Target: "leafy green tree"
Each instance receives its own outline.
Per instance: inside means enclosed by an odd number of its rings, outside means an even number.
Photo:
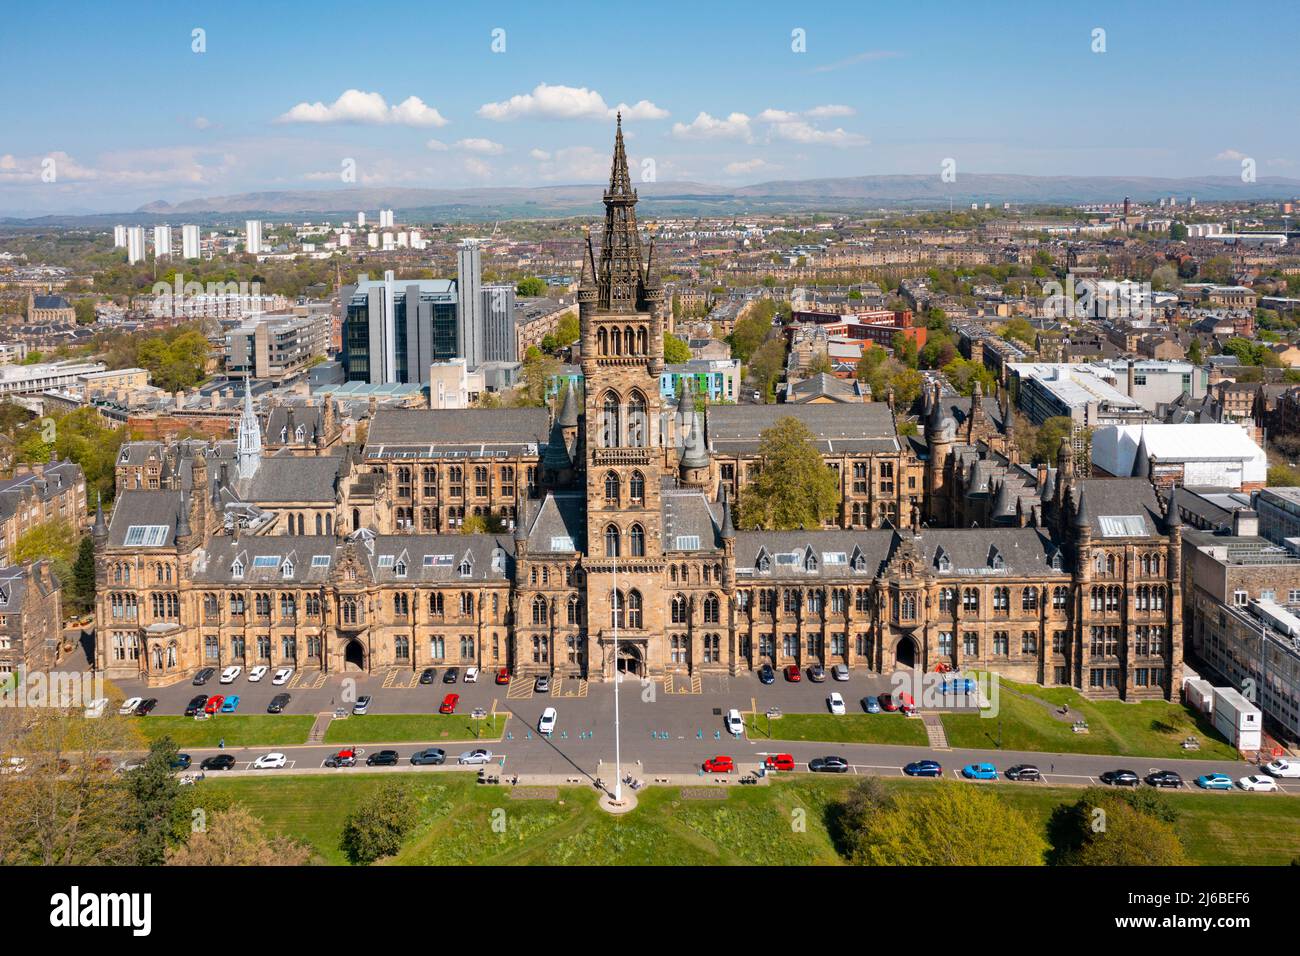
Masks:
[[[691,353],[687,342],[671,333],[665,333],[664,340],[664,360],[666,364],[680,364],[691,360]]]
[[[142,765],[130,771],[126,776],[126,783],[131,795],[131,824],[136,836],[136,864],[143,866],[156,866],[163,864],[171,830],[174,804],[181,788],[171,768],[177,754],[177,746],[168,736],[152,742]]]
[[[1047,419],[1039,428],[1033,455],[1035,461],[1054,464],[1057,458],[1062,440],[1071,436],[1073,432],[1073,422],[1070,418],[1063,416],[1055,416]]]
[[[1046,845],[1033,824],[993,793],[974,787],[948,782],[926,792],[913,794],[869,815],[850,839],[855,849],[851,858],[853,863],[880,866],[1021,866],[1042,864]]]
[[[1174,826],[1178,815],[1164,799],[1125,799],[1130,795],[1093,788],[1086,789],[1076,803],[1060,805],[1052,814],[1047,829],[1052,845],[1048,861],[1058,865],[1103,866],[1183,866],[1189,862]]]
[[[1035,344],[1036,330],[1026,319],[1017,317],[1004,324],[1001,329],[1002,337],[1017,340],[1031,347]]]
[[[894,356],[899,362],[912,368],[916,368],[918,364],[918,350],[915,340],[900,331],[893,336],[892,345]]]
[[[783,417],[762,433],[759,446],[759,475],[741,491],[739,525],[745,529],[790,530],[801,528],[817,528],[836,514],[840,500],[839,481],[835,472],[823,462],[810,430],[795,417]]]
[[[1186,225],[1180,222],[1173,222],[1169,229],[1169,238],[1174,241],[1185,241],[1188,236],[1188,229]]]
[[[93,539],[88,535],[84,535],[80,541],[76,559],[72,566],[69,592],[71,603],[78,612],[85,613],[93,609],[96,590],[95,577],[95,556]]]
[[[203,830],[192,831],[182,845],[167,850],[166,863],[170,866],[212,867],[217,866],[302,866],[310,862],[313,855],[312,848],[282,835],[268,835],[259,819],[242,806],[235,806],[212,814]]]
[[[751,379],[764,397],[765,401],[773,401],[773,388],[784,367],[785,361],[785,349],[782,340],[778,338],[772,338],[767,341],[755,352],[748,366]]]
[[[547,289],[546,283],[543,279],[536,277],[526,277],[518,282],[516,288],[516,294],[520,297],[525,298],[538,297],[544,295]]]
[[[382,857],[394,855],[401,847],[403,841],[414,825],[415,820],[408,789],[400,784],[390,782],[370,796],[346,818],[341,839],[341,847],[353,863],[369,864]]]
[[[1196,365],[1200,365],[1204,360],[1202,345],[1199,338],[1193,337],[1186,353],[1187,360]]]
[[[770,300],[765,300],[752,308],[749,314],[737,322],[729,338],[733,357],[740,360],[743,364],[748,364],[753,355],[765,341],[772,330],[772,320],[775,315],[775,304]]]
[[[554,335],[559,345],[563,346],[577,342],[580,337],[580,324],[577,316],[570,314],[565,314],[558,323]]]

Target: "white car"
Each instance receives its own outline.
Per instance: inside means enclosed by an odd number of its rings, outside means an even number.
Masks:
[[[463,682],[465,683],[477,683],[478,681],[479,671],[477,667],[470,666],[464,671]]]
[[[461,754],[458,759],[458,763],[464,765],[485,764],[492,760],[492,751],[480,748],[474,750],[468,751]]]
[[[96,719],[102,717],[109,703],[108,698],[98,698],[91,701],[89,705],[85,708],[84,716],[88,719]]]
[[[1276,782],[1272,777],[1260,775],[1252,775],[1241,778],[1238,782],[1238,786],[1244,791],[1259,792],[1272,792],[1277,790],[1277,786]]]
[[[131,697],[124,701],[117,712],[121,715],[132,715],[139,706],[143,702],[143,698],[139,697]]]
[[[833,666],[831,670],[832,678],[836,681],[845,682],[850,679],[850,672],[848,666],[842,663]]]
[[[744,731],[744,724],[743,719],[738,709],[732,708],[727,713],[725,717],[725,724],[728,733],[735,735],[741,735]]]
[[[248,676],[249,682],[260,682],[267,673],[269,669],[266,665],[259,665],[250,669]]]
[[[557,710],[553,707],[546,707],[542,713],[538,723],[538,729],[541,734],[550,735],[554,731],[557,719]]]
[[[287,759],[285,755],[281,753],[271,753],[258,757],[252,764],[252,769],[277,769],[284,768],[287,764]]]
[[[286,667],[277,670],[272,679],[272,685],[281,686],[287,683],[293,672],[293,668]]]
[[[233,683],[242,672],[242,667],[239,665],[230,665],[223,670],[219,679],[219,684],[228,684]]]
[[[1283,758],[1278,758],[1267,764],[1263,769],[1272,776],[1279,778],[1300,778],[1300,761],[1294,761]]]
[[[827,699],[827,703],[831,714],[838,715],[845,715],[846,711],[845,703],[841,695],[836,692],[832,692]]]

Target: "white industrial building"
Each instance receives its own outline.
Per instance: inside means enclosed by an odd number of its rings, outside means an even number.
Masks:
[[[1099,426],[1092,434],[1092,463],[1095,474],[1117,477],[1147,477],[1159,486],[1207,487],[1252,490],[1264,487],[1267,479],[1268,457],[1242,427],[1234,423],[1172,424],[1151,424]]]

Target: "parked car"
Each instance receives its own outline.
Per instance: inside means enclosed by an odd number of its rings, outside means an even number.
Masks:
[[[272,679],[272,684],[276,686],[283,686],[289,681],[293,673],[293,668],[289,667],[277,669]]]
[[[472,666],[466,669],[463,680],[464,683],[477,683],[479,675],[479,668]]]
[[[827,705],[831,714],[836,715],[845,715],[846,711],[845,703],[841,695],[836,691],[827,696]]]
[[[541,675],[536,678],[534,682],[534,693],[549,693],[550,687],[550,683],[549,676],[545,675]]]
[[[910,715],[916,712],[916,706],[913,697],[909,694],[904,692],[899,694],[899,701],[898,699],[899,710],[905,715]]]
[[[881,710],[887,712],[896,712],[898,709],[898,704],[888,692],[877,696],[877,702]]]
[[[279,769],[284,768],[287,764],[287,758],[285,754],[276,752],[260,756],[254,760],[251,765],[251,769]]]
[[[813,682],[820,683],[826,681],[826,672],[821,664],[816,664],[808,667],[808,677]]]
[[[491,761],[493,756],[491,751],[483,748],[476,748],[476,749],[464,752],[458,758],[458,763],[464,765],[485,764]]]
[[[439,713],[446,715],[454,714],[461,695],[454,693],[450,693],[445,696],[439,708]]]
[[[1196,781],[1197,785],[1203,789],[1210,790],[1231,790],[1233,787],[1233,780],[1229,775],[1217,772],[1197,776]]]
[[[192,757],[188,753],[178,752],[170,763],[171,769],[184,771],[189,769],[192,764]]]
[[[1099,778],[1102,783],[1113,786],[1129,786],[1134,787],[1138,786],[1140,781],[1138,775],[1132,770],[1119,769],[1102,773]]]
[[[827,756],[812,759],[809,763],[809,771],[814,772],[846,773],[849,769],[849,763],[845,758],[838,756]]]
[[[1300,778],[1300,761],[1283,758],[1278,758],[1265,765],[1264,769],[1269,775],[1280,778]]]
[[[744,724],[742,716],[737,708],[731,708],[725,715],[724,722],[728,733],[738,736],[744,734]]]
[[[704,761],[703,766],[703,771],[711,773],[732,773],[735,769],[733,760],[730,756],[724,755],[717,755]]]
[[[862,698],[861,703],[862,709],[869,714],[877,714],[881,713],[881,707],[878,700],[875,696],[867,695]]]
[[[399,760],[399,755],[397,751],[393,750],[382,750],[371,754],[366,758],[365,762],[367,766],[396,766]]]
[[[767,756],[764,761],[764,767],[770,771],[793,771],[795,768],[795,762],[793,756],[789,754],[776,754]]]
[[[371,695],[361,695],[354,703],[352,709],[353,715],[365,715],[372,701]]]
[[[785,667],[783,671],[786,681],[791,682],[799,682],[802,676],[798,667],[792,664]]]
[[[772,685],[775,681],[775,673],[773,668],[770,663],[764,663],[760,668],[758,674],[760,682],[765,685]]]
[[[242,672],[242,666],[238,665],[230,665],[223,670],[219,679],[219,683],[224,684],[228,684],[233,683]]]
[[[912,762],[903,767],[903,773],[908,776],[921,777],[941,777],[943,772],[941,764],[933,760],[926,759]]]
[[[436,668],[430,667],[426,667],[421,673],[419,680],[420,685],[429,685],[435,682],[437,673]]]
[[[1252,775],[1241,778],[1238,782],[1238,786],[1244,791],[1253,792],[1273,792],[1278,789],[1276,781],[1273,777],[1262,775]]]
[[[557,718],[557,710],[553,707],[546,707],[541,715],[538,724],[538,732],[545,735],[549,735],[554,732]]]
[[[142,697],[130,697],[123,702],[119,709],[118,714],[124,716],[134,714],[136,710],[143,701]]]
[[[211,667],[206,667],[199,670],[195,675],[192,681],[193,686],[201,686],[206,684],[215,673],[215,669]]]
[[[412,754],[409,760],[412,765],[441,765],[445,763],[445,751],[438,748],[430,748],[418,751]]]
[[[1018,764],[1008,768],[1005,774],[1008,780],[1014,781],[1033,782],[1040,782],[1043,778],[1041,772],[1036,766],[1027,764]]]
[[[973,678],[959,677],[957,678],[946,678],[941,682],[940,691],[943,696],[966,696],[976,694],[976,685]]]
[[[270,669],[265,665],[257,665],[250,669],[247,680],[255,683],[261,681]]]
[[[1145,777],[1145,782],[1149,785],[1154,787],[1175,788],[1181,788],[1183,784],[1182,778],[1177,772],[1170,770],[1161,770],[1152,772]]]
[[[210,696],[204,706],[204,712],[210,715],[219,713],[224,704],[225,698],[221,695]]]
[[[202,694],[194,696],[187,705],[184,712],[184,716],[191,717],[202,712],[207,700],[207,695]]]
[[[836,681],[845,682],[849,680],[850,676],[849,668],[843,663],[835,664],[831,671],[832,678]]]
[[[267,712],[273,714],[282,713],[289,704],[291,700],[291,695],[287,693],[283,693],[275,696],[268,705]]]
[[[981,780],[998,780],[998,771],[994,764],[986,762],[965,765],[961,771],[962,776],[968,779]]]
[[[495,680],[496,685],[508,685],[511,679],[508,669],[504,667],[497,669]]]
[[[204,759],[200,765],[200,769],[206,771],[227,770],[233,768],[236,762],[234,757],[229,753],[212,756]]]
[[[227,714],[234,713],[237,709],[240,703],[241,698],[237,695],[233,695],[226,698],[222,705],[221,712]]]
[[[348,748],[339,751],[335,754],[325,759],[324,766],[332,768],[343,768],[354,767],[356,764],[356,754],[354,749]]]
[[[443,676],[442,680],[444,684],[454,684],[458,682],[460,677],[460,668],[452,666],[446,669]]]

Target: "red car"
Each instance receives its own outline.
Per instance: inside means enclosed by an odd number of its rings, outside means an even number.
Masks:
[[[878,696],[877,700],[882,710],[888,712],[894,712],[898,710],[898,704],[891,694],[882,694]]]
[[[793,771],[795,767],[794,757],[789,754],[776,754],[767,756],[764,763],[766,769],[772,771]]]
[[[455,693],[447,694],[440,706],[439,711],[442,714],[453,714],[459,702],[459,695]]]
[[[502,667],[496,672],[495,681],[496,685],[505,685],[510,683],[510,676],[507,668]]]
[[[798,682],[803,678],[798,666],[792,664],[785,667],[783,672],[786,680],[789,682]]]
[[[913,697],[909,694],[905,693],[900,693],[900,709],[902,713],[906,715],[915,712],[916,708]]]
[[[224,696],[219,695],[215,695],[208,698],[203,710],[209,715],[219,713],[223,705],[225,700]]]
[[[730,773],[734,771],[734,762],[730,756],[720,755],[709,759],[703,763],[703,767],[704,771],[712,773]]]

